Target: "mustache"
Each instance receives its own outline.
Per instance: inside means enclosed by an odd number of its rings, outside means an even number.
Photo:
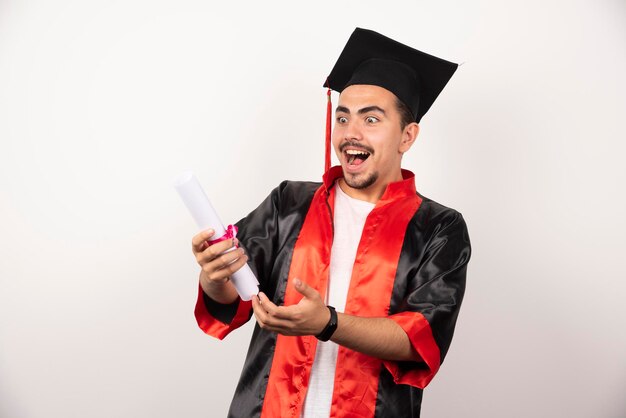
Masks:
[[[346,141],[342,143],[341,143],[339,147],[339,151],[342,152],[346,149],[344,148],[351,147],[357,149],[363,150],[373,155],[374,151],[371,147],[369,147],[364,145],[358,142],[354,141]]]

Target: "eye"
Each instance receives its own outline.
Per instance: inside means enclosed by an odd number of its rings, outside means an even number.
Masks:
[[[347,121],[348,121],[346,117],[340,116],[342,117],[337,117],[336,122],[342,124],[347,123]]]
[[[365,118],[366,122],[371,124],[379,121],[379,119],[373,116],[369,116]]]

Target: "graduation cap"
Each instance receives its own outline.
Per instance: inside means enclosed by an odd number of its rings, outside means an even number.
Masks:
[[[326,137],[326,171],[330,166],[330,143],[331,115],[330,90],[341,92],[349,86],[357,84],[374,85],[382,87],[393,93],[398,99],[408,107],[418,123],[434,102],[456,70],[458,65],[412,48],[371,30],[356,28],[349,39],[324,85],[328,90],[328,99]]]

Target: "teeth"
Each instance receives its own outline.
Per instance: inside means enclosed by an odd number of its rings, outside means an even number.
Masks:
[[[369,155],[369,153],[364,151],[356,150],[346,150],[346,154],[351,155]]]

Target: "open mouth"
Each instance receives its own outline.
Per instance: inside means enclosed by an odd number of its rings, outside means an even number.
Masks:
[[[361,150],[350,149],[345,151],[347,161],[349,165],[359,165],[363,163],[370,156],[369,152]]]

